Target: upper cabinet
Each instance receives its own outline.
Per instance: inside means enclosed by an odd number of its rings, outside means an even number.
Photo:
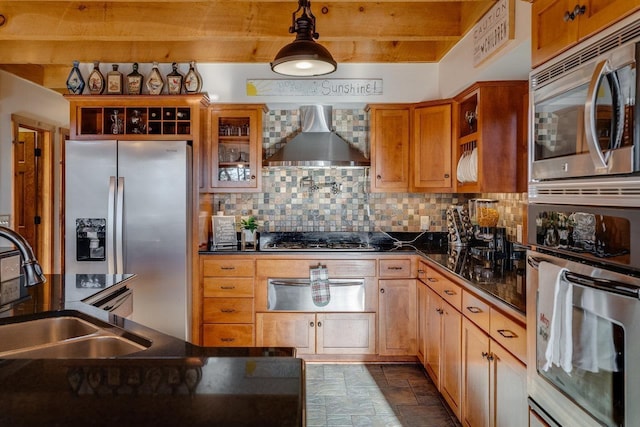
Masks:
[[[456,142],[454,143],[455,191],[461,193],[502,192],[519,192],[526,191],[526,130],[527,126],[526,117],[528,81],[492,81],[476,83],[454,98],[457,103],[454,116]]]
[[[266,109],[264,105],[255,105],[211,105],[209,114],[208,131],[209,148],[207,157],[208,163],[205,167],[208,172],[209,192],[256,192],[261,191],[262,143],[262,117]]]
[[[200,133],[200,110],[208,105],[208,98],[202,94],[195,95],[155,96],[144,95],[140,96],[100,95],[93,96],[83,95],[64,95],[70,101],[70,139],[103,139],[107,138],[122,139],[181,139],[192,140],[197,139]]]
[[[410,106],[406,104],[380,104],[367,106],[370,113],[371,157],[371,192],[409,191],[410,112]]]
[[[533,3],[532,10],[532,67],[536,66],[569,48],[585,38],[590,36],[612,24],[640,8],[640,0],[538,0]]]
[[[417,104],[413,108],[412,120],[413,136],[411,146],[411,170],[410,191],[415,192],[450,192],[452,188],[452,159],[451,155],[452,149],[452,102],[448,100]]]

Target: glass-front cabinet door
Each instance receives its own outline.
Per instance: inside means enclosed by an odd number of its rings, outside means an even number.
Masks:
[[[256,106],[252,108],[234,110],[228,109],[219,110],[213,109],[211,113],[211,123],[210,182],[211,190],[215,192],[236,191],[260,191],[261,178],[262,150],[261,142],[262,126],[262,106]]]

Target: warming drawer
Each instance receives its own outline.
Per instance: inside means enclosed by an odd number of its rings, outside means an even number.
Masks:
[[[276,279],[272,278],[268,280],[267,311],[309,311],[316,312],[321,311],[344,312],[365,312],[365,279],[329,279],[330,300],[328,304],[321,306],[315,304],[312,297],[310,279]]]

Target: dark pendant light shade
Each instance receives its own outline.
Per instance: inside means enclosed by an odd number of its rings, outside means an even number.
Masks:
[[[289,33],[296,33],[296,39],[292,42],[285,46],[280,50],[271,64],[271,68],[274,72],[285,75],[294,76],[312,76],[328,74],[333,72],[337,69],[337,64],[327,49],[314,41],[320,36],[315,31],[315,16],[311,13],[309,0],[298,0],[299,5],[297,10],[293,14],[292,21],[292,25],[289,29]],[[302,10],[302,15],[296,19],[296,13]]]

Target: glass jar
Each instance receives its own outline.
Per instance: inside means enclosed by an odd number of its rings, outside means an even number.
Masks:
[[[478,227],[496,227],[498,223],[499,219],[498,204],[498,200],[492,199],[475,199],[475,203],[476,207],[475,211],[477,223]]]

